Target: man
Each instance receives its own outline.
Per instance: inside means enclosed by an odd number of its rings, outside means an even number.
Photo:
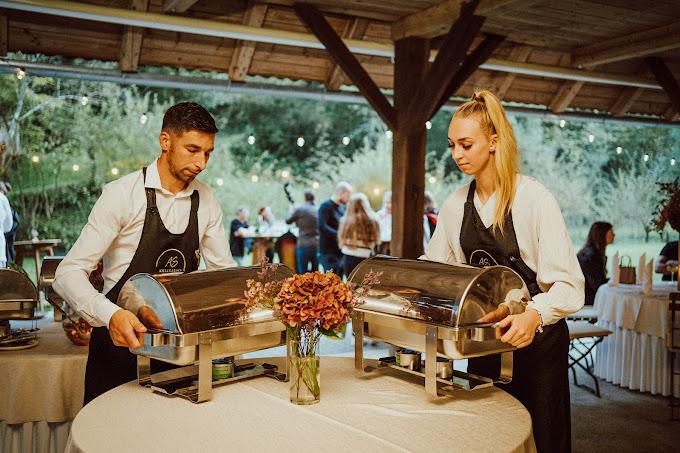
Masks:
[[[665,281],[678,280],[678,274],[677,270],[673,273],[673,269],[678,267],[678,241],[671,241],[664,246],[658,256],[655,265],[655,272],[663,274],[662,280]]]
[[[352,189],[350,184],[343,181],[336,186],[334,193],[331,198],[320,205],[318,211],[319,249],[319,261],[325,272],[333,270],[341,274],[342,270],[342,254],[339,248],[337,235],[340,220],[345,211],[345,206],[351,197]]]
[[[189,272],[197,270],[201,254],[208,269],[235,265],[227,247],[220,207],[212,192],[195,178],[206,166],[213,148],[217,129],[211,115],[200,105],[193,103],[179,103],[166,111],[159,138],[161,154],[151,165],[106,185],[77,241],[56,271],[54,289],[84,318],[95,327],[91,337],[85,380],[85,404],[101,394],[136,377],[136,358],[127,348],[139,348],[146,328],[134,314],[116,305],[119,291],[128,278],[138,273]],[[104,292],[99,294],[87,279],[102,258],[103,264]],[[152,369],[160,365],[152,362]]]
[[[6,187],[5,183],[0,181],[0,229],[2,230],[0,236],[0,268],[5,267],[8,260],[12,258],[6,245],[6,236],[12,231],[13,225],[13,216],[9,201],[5,194],[8,192],[8,188]]]
[[[249,213],[248,209],[244,207],[239,207],[236,212],[236,218],[231,221],[230,228],[230,236],[229,241],[231,254],[238,266],[242,266],[245,253],[245,242],[244,237],[249,227],[248,221]]]
[[[318,270],[317,248],[318,244],[317,219],[318,209],[314,204],[314,193],[308,189],[304,193],[305,203],[293,210],[285,220],[288,225],[295,222],[299,230],[296,248],[296,261],[297,273],[304,273]]]

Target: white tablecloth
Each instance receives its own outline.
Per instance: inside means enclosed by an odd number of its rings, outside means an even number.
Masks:
[[[0,452],[62,452],[65,446],[70,423],[82,406],[84,386],[84,375],[88,348],[74,345],[68,340],[61,326],[50,318],[45,318],[39,322],[39,345],[33,348],[19,351],[0,351]],[[31,323],[12,321],[12,328],[29,327]]]
[[[597,348],[596,353],[595,374],[608,381],[627,388],[666,396],[670,394],[669,354],[666,345],[666,340],[669,330],[670,319],[668,307],[670,293],[677,290],[676,284],[661,283],[654,285],[652,295],[643,295],[639,285],[621,285],[617,287],[601,286],[596,294],[594,306],[598,313],[598,325],[612,331],[612,335],[608,336]]]
[[[97,398],[79,413],[72,425],[67,453],[81,453],[139,451],[148,452],[218,451],[337,452],[366,451],[375,452],[390,451],[535,452],[529,413],[519,402],[501,390],[493,388],[470,392],[458,391],[455,397],[442,397],[433,401],[426,394],[423,386],[408,375],[406,380],[397,377],[393,371],[356,375],[352,358],[321,357],[321,403],[309,406],[297,406],[288,402],[288,384],[263,377],[216,387],[211,401],[196,405],[186,400],[159,395],[133,382],[118,387]]]

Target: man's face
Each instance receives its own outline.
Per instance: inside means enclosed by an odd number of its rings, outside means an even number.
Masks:
[[[177,179],[183,182],[186,186],[193,181],[199,173],[205,169],[211,153],[214,148],[214,144],[215,134],[193,130],[178,134],[171,131],[162,131],[160,135],[160,142],[163,153],[167,153],[167,158],[170,173]]]
[[[339,202],[342,204],[347,204],[351,196],[351,191],[347,190],[344,190],[340,193],[339,198]]]

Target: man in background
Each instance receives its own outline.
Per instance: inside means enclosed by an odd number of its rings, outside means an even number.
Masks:
[[[317,223],[318,209],[314,202],[315,197],[313,192],[307,188],[304,193],[305,204],[295,208],[285,220],[288,225],[295,222],[299,230],[296,248],[296,270],[299,274],[318,270],[318,261],[317,257],[318,237]]]
[[[336,187],[333,195],[319,206],[318,215],[319,247],[319,261],[325,273],[332,270],[339,274],[342,274],[342,254],[338,245],[338,229],[340,220],[344,214],[346,205],[352,193],[352,186],[348,183],[344,181],[339,183]]]

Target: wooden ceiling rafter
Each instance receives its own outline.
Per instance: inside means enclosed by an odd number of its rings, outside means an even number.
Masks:
[[[578,94],[578,93],[585,83],[581,81],[567,81],[562,83],[560,88],[550,103],[548,108],[554,113],[561,113],[565,111]]]
[[[490,90],[496,94],[501,99],[503,99],[511,86],[516,77],[516,74],[510,73],[504,73],[500,74],[497,74],[496,79],[492,84]],[[508,55],[509,60],[523,63],[527,62],[533,50],[532,46],[520,45],[515,45],[510,52],[509,57]]]
[[[362,40],[369,25],[369,21],[363,18],[353,18],[347,22],[343,35],[343,39],[357,39]],[[325,84],[327,89],[330,91],[338,91],[345,80],[345,75],[340,66],[336,63],[332,63],[328,71]]]
[[[250,69],[255,51],[256,43],[252,41],[238,40],[234,49],[229,69],[229,79],[233,81],[244,81]],[[244,14],[243,25],[257,27],[261,27],[264,22],[268,8],[268,4],[257,3],[253,0],[248,0],[247,5],[247,9]]]
[[[619,95],[615,99],[609,110],[612,116],[616,118],[621,118],[627,113],[644,92],[644,88],[626,87],[620,91]],[[647,69],[646,64],[642,64],[637,73],[637,75],[641,76],[645,74]]]
[[[4,57],[7,53],[9,48],[9,21],[7,16],[0,12],[0,57]]]
[[[352,81],[389,128],[393,130],[397,129],[397,121],[395,109],[389,102],[386,96],[382,93],[377,85],[328,22],[315,6],[307,3],[295,3],[293,7],[297,15],[302,21],[325,47],[332,58]]]
[[[185,12],[191,8],[198,0],[164,0],[162,8],[164,12],[171,13],[181,13]]]
[[[140,59],[144,30],[142,28],[130,26],[124,26],[121,41],[118,60],[121,71],[126,72],[137,72]],[[149,0],[131,0],[130,5],[131,9],[137,11],[148,11]]]
[[[598,65],[647,56],[666,51],[680,48],[680,21],[662,26],[631,33],[576,49],[572,51],[572,62],[574,66],[587,68]]]
[[[660,57],[646,57],[645,62],[670,99],[672,108],[673,107],[676,112],[680,112],[680,84],[665,62]]]

